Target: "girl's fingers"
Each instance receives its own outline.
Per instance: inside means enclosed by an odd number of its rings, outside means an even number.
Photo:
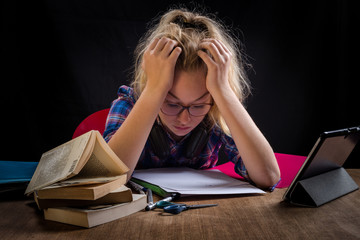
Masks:
[[[227,47],[226,47],[224,43],[218,40],[215,40],[215,41],[221,49],[223,53],[226,53],[231,55],[231,53]]]
[[[175,47],[172,51],[169,57],[169,58],[173,63],[174,64],[175,64],[178,58],[182,51],[183,50],[179,47]]]
[[[156,39],[153,39],[148,48],[149,51],[153,51],[157,44],[160,39],[158,38],[154,38]]]
[[[215,46],[218,50],[221,55],[223,55],[228,52],[225,46],[219,41],[215,39],[207,39],[204,41],[211,43],[215,45]]]
[[[232,54],[231,53],[227,48],[221,41],[214,39],[204,39],[200,46],[201,47],[209,51],[215,61],[218,62],[227,61]]]
[[[163,49],[167,42],[167,38],[161,37],[163,38],[160,38],[155,47],[153,50],[155,53],[160,53]]]
[[[200,44],[200,47],[205,49],[209,51],[211,55],[214,59],[215,61],[219,61],[219,59],[220,53],[216,47],[214,43],[207,41],[205,41]]]
[[[164,57],[168,57],[171,52],[177,44],[177,42],[171,39],[164,37],[162,37],[162,38],[154,40],[149,47],[150,51],[154,54],[157,55],[163,55]]]
[[[199,57],[203,60],[208,67],[214,64],[215,63],[213,59],[209,56],[209,54],[201,50],[197,50],[199,51],[197,52]]]
[[[167,41],[162,51],[162,53],[164,57],[168,57],[172,52],[178,43],[175,40],[167,39]]]

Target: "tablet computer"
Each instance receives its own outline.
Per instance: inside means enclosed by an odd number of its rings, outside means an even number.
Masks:
[[[309,154],[290,186],[285,193],[283,197],[284,201],[290,200],[291,193],[297,182],[306,179],[340,168],[341,168],[355,147],[358,142],[360,138],[360,125],[359,127],[355,127],[326,132],[322,133],[316,142]]]

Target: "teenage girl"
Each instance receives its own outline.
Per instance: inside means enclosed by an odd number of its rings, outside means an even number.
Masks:
[[[135,51],[136,59],[132,87],[121,86],[118,92],[118,98],[113,101],[106,125],[104,136],[110,147],[130,169],[128,179],[136,168],[183,167],[202,169],[214,167],[217,161],[220,147],[224,144],[224,150],[230,161],[235,162],[235,170],[238,174],[259,187],[265,189],[273,189],[280,179],[280,171],[271,146],[257,127],[242,104],[250,89],[243,66],[243,62],[237,42],[221,24],[209,17],[183,9],[169,10],[155,26],[150,29],[140,41]]]

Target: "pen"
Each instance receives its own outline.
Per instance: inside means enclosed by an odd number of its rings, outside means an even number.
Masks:
[[[128,183],[130,186],[132,188],[139,192],[141,194],[145,194],[144,189],[142,186],[130,180],[129,179]]]
[[[171,196],[165,198],[155,203],[149,204],[146,206],[145,210],[148,211],[155,209],[155,207],[158,205],[156,204],[162,201],[166,201],[169,202],[176,198],[181,194],[177,193],[174,193],[172,194],[171,195]]]
[[[153,190],[149,189],[147,191],[147,200],[148,204],[145,209],[146,210],[148,211],[151,210],[149,206],[152,206],[153,204],[153,200],[152,191]]]

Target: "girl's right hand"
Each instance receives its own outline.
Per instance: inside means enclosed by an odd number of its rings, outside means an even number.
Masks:
[[[180,47],[177,47],[178,43],[174,40],[164,37],[154,39],[144,53],[143,57],[142,66],[147,78],[146,88],[150,88],[159,90],[163,91],[167,93],[171,89],[173,84],[174,74],[176,62],[181,52],[182,51]]]

